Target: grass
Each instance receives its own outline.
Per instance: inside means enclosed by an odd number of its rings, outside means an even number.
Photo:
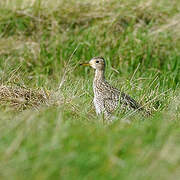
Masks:
[[[179,83],[180,65],[180,51],[179,14],[180,2],[176,0],[172,2],[165,0],[156,1],[138,0],[122,1],[114,0],[109,1],[81,0],[76,1],[38,0],[14,0],[13,2],[7,1],[0,1],[0,133],[0,179],[7,179],[143,179],[177,179],[180,175],[180,155],[179,151],[180,145],[179,137],[180,127],[179,119],[180,107]],[[92,102],[93,94],[92,89],[93,69],[78,67],[79,63],[90,59],[95,56],[101,56],[105,57],[107,65],[106,77],[110,83],[126,92],[153,112],[153,116],[146,118],[137,113],[119,113],[113,124],[107,125],[102,123],[101,119],[96,116]]]

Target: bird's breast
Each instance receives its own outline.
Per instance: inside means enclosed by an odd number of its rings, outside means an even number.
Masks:
[[[102,106],[101,102],[98,98],[94,97],[94,101],[93,99],[94,103],[94,105],[96,110],[96,114],[100,114],[102,111],[101,106]]]

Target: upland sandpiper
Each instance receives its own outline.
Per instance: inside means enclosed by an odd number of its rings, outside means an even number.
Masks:
[[[94,70],[95,68],[95,74],[93,82],[94,99],[93,99],[96,112],[97,115],[102,114],[104,114],[105,119],[109,119],[111,116],[112,112],[116,110],[118,107],[124,109],[124,108],[129,110],[140,111],[144,109],[132,98],[123,92],[113,87],[106,81],[104,73],[105,73],[105,61],[103,57],[94,57],[87,63],[83,63],[79,65],[87,66],[91,66]]]

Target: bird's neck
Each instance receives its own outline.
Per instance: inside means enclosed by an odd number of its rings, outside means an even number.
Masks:
[[[94,81],[105,81],[104,70],[95,70],[95,74]]]

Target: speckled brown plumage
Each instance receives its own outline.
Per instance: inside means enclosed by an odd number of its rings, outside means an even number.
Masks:
[[[101,57],[95,57],[88,62],[90,63],[84,63],[80,65],[89,65],[93,68],[95,69],[95,74],[93,82],[94,100],[93,99],[97,115],[98,114],[104,113],[105,118],[107,119],[111,116],[112,112],[116,110],[118,108],[123,109],[125,108],[131,110],[129,109],[136,110],[142,110],[142,107],[133,99],[129,96],[115,88],[110,85],[105,79],[104,73],[105,71],[105,62],[103,58]]]

